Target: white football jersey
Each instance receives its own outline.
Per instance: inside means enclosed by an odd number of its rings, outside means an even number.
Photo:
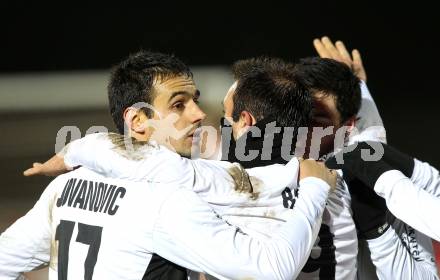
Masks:
[[[317,178],[306,178],[300,182],[303,188],[301,197],[297,199],[295,210],[284,216],[285,222],[273,233],[270,239],[263,239],[243,233],[238,227],[225,222],[211,207],[192,191],[190,186],[104,177],[85,168],[80,168],[57,178],[48,186],[35,206],[23,217],[18,220],[0,236],[0,279],[17,279],[19,274],[49,263],[49,278],[61,280],[72,279],[142,279],[149,265],[154,253],[184,267],[213,275],[220,279],[288,279],[296,276],[306,261],[318,232],[329,189],[328,184]],[[178,165],[172,166],[164,162],[151,162],[152,170],[158,164],[165,172],[183,174]],[[231,190],[236,189],[235,181],[228,175],[215,177],[215,183],[230,185]],[[161,178],[152,176],[153,180]]]
[[[82,165],[112,177],[150,181],[173,182],[175,174],[166,171],[166,165],[174,165],[173,161],[190,166],[195,172],[186,172],[186,176],[178,176],[180,184],[193,186],[192,190],[211,205],[223,218],[232,224],[237,225],[247,233],[264,238],[270,238],[275,231],[285,222],[286,218],[295,207],[296,200],[301,196],[301,189],[297,183],[299,165],[297,160],[293,159],[286,165],[275,164],[269,166],[253,168],[244,170],[239,164],[222,161],[205,160],[201,159],[191,160],[181,157],[163,147],[158,146],[155,155],[146,148],[143,157],[139,149],[136,153],[136,158],[126,155],[114,142],[121,143],[117,135],[93,134],[71,143],[65,156],[66,163],[71,166]],[[309,258],[298,279],[354,279],[356,274],[357,236],[350,209],[350,196],[346,185],[343,180],[339,177],[337,190],[330,194],[324,211],[322,224],[320,232]],[[218,178],[224,177],[229,174],[235,181],[235,186],[241,186],[237,189],[231,189],[231,184],[227,185],[216,182]],[[163,166],[154,165],[154,169],[150,168],[151,162],[164,162]],[[194,185],[185,182],[195,180]]]

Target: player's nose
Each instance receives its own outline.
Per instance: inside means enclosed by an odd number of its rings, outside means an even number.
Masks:
[[[200,122],[205,119],[207,115],[206,114],[197,104],[194,104],[191,109],[191,117],[192,123],[195,123]]]

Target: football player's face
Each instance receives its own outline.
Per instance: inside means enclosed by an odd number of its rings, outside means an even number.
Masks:
[[[312,125],[312,127],[320,127],[324,129],[333,126],[333,134],[325,136],[321,139],[320,150],[319,152],[320,156],[328,153],[332,151],[334,147],[334,140],[336,131],[341,127],[341,117],[336,105],[336,98],[332,95],[328,95],[318,92],[313,95]]]
[[[152,125],[154,129],[151,139],[156,141],[160,144],[167,146],[183,156],[190,157],[192,144],[198,142],[194,137],[194,132],[201,125],[201,121],[207,116],[198,105],[198,100],[200,93],[197,89],[192,78],[181,76],[162,80],[155,81],[153,85],[155,98],[152,104],[155,110]],[[157,122],[153,121],[160,120]]]

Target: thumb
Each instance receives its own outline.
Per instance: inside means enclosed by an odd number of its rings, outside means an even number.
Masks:
[[[34,164],[33,162],[33,167],[30,168],[24,171],[23,174],[25,176],[31,176],[35,175],[39,173],[39,166],[40,168],[42,164],[37,162],[35,162]]]

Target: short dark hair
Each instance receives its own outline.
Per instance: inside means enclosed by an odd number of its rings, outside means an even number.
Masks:
[[[241,112],[245,110],[251,113],[258,121],[271,119],[271,121],[276,121],[277,125],[284,127],[306,127],[310,124],[312,106],[311,97],[307,89],[298,82],[294,74],[294,65],[277,58],[260,57],[237,61],[232,68],[234,79],[238,82],[233,97],[233,113],[232,117],[234,121],[238,120]]]
[[[305,84],[312,94],[319,92],[336,97],[336,106],[341,116],[341,121],[344,122],[358,113],[361,105],[361,97],[360,80],[347,65],[332,59],[315,57],[301,59],[295,66],[295,74],[304,86]]]
[[[192,73],[187,65],[174,56],[156,52],[144,51],[140,51],[131,55],[117,65],[112,69],[108,88],[109,107],[111,115],[120,134],[124,133],[124,124],[123,113],[125,109],[139,102],[145,102],[151,104],[154,98],[153,93],[153,84],[155,80],[160,79],[164,80],[180,76],[184,76],[192,78]],[[144,109],[148,117],[152,116],[151,110]]]

